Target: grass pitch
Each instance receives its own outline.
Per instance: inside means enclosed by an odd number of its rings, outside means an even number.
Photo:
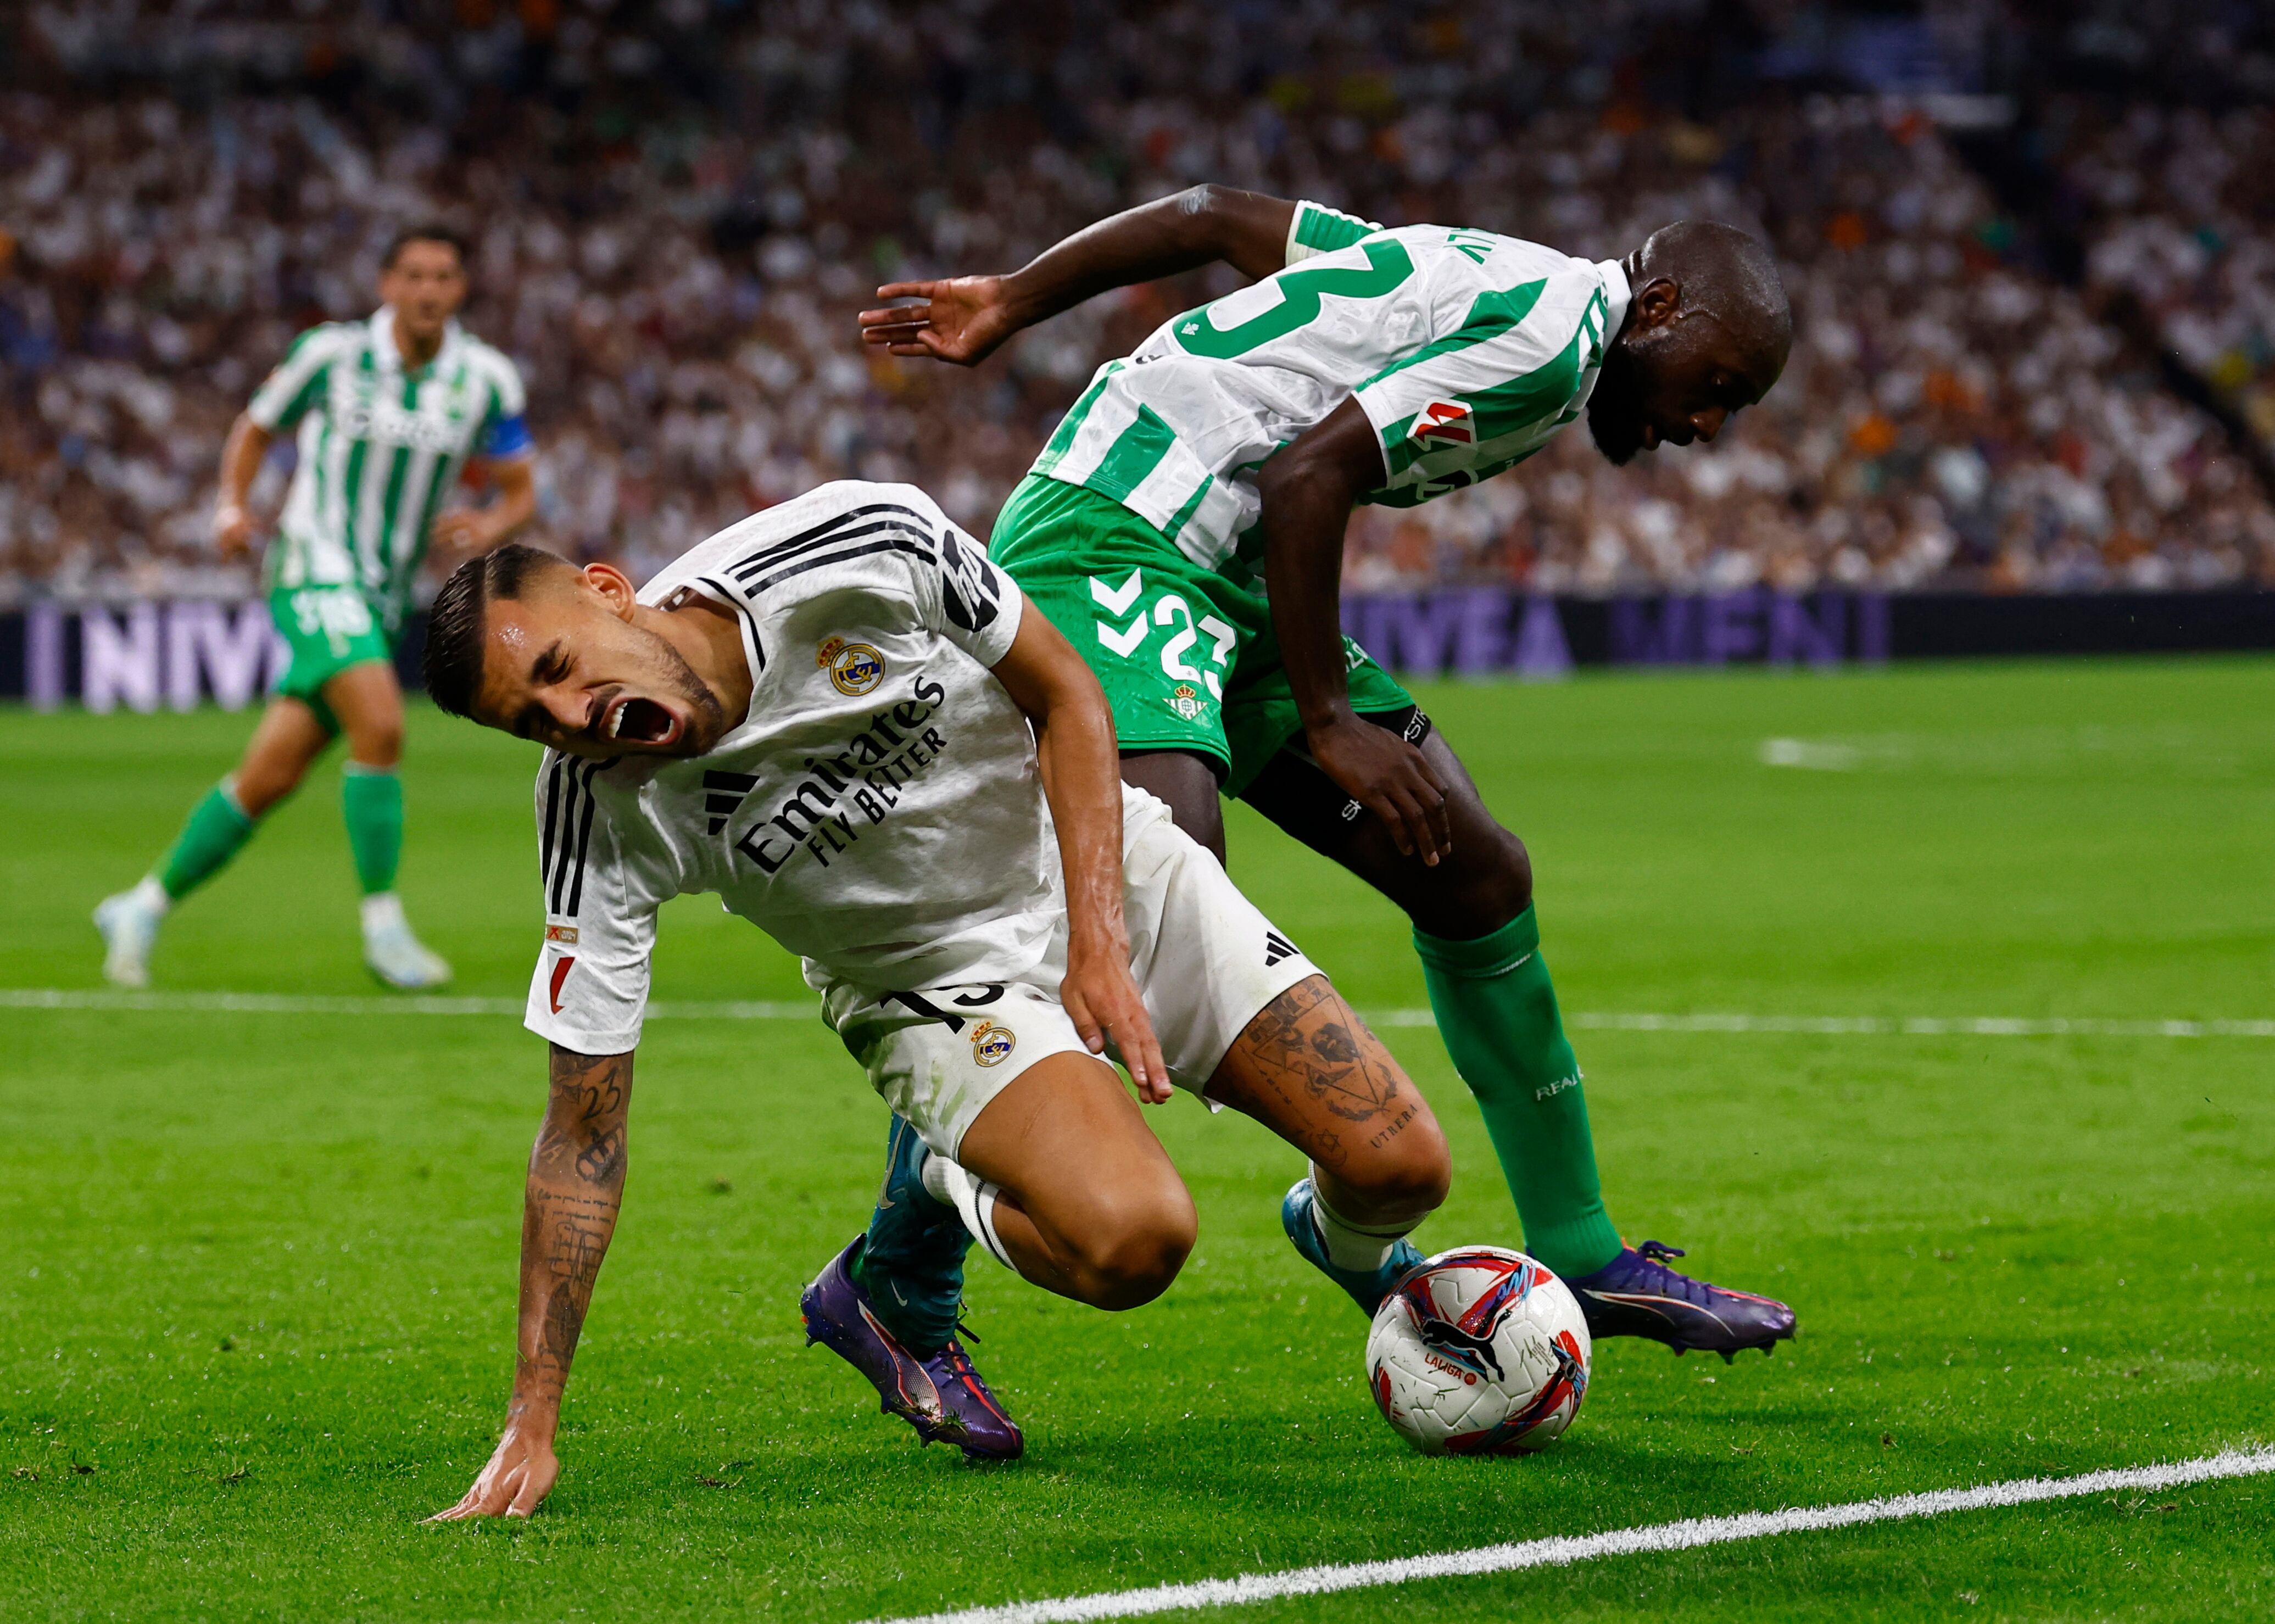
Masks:
[[[418,1525],[460,1493],[494,1443],[509,1378],[521,1170],[544,1091],[542,1047],[508,1017],[0,1009],[0,1617],[523,1619],[748,1616],[848,1620],[2168,1460],[2275,1439],[2266,1351],[2275,1209],[2275,1039],[1577,1031],[1612,1212],[1629,1235],[1686,1245],[1702,1273],[1794,1300],[1802,1340],[1735,1366],[1609,1342],[1574,1431],[1532,1460],[1435,1462],[1410,1455],[1374,1416],[1360,1377],[1361,1320],[1288,1252],[1275,1214],[1296,1159],[1251,1125],[1179,1099],[1153,1117],[1198,1194],[1202,1243],[1166,1299],[1120,1318],[1053,1300],[974,1260],[978,1356],[1029,1429],[1028,1460],[989,1471],[917,1446],[843,1365],[799,1344],[797,1288],[864,1220],[877,1178],[884,1113],[819,1021],[655,1020],[639,1061],[627,1210],[590,1318],[565,1416],[563,1484],[533,1523],[463,1530]],[[1591,677],[1557,687],[1436,687],[1424,698],[1535,857],[1547,948],[1568,1012],[2265,1018],[2275,947],[2275,663],[2211,661],[1908,669],[1849,676]],[[1236,1610],[1239,1619],[2232,1617],[2275,1613],[2275,1485],[2263,1478]],[[91,904],[140,872],[242,741],[248,718],[0,714],[0,988],[99,986]],[[421,711],[412,716],[406,899],[468,993],[518,999],[539,941],[527,749]],[[231,871],[175,916],[155,962],[158,988],[364,995],[334,767],[323,768]],[[1419,976],[1392,910],[1243,813],[1234,824],[1235,872],[1364,1009],[1423,1006]],[[1481,1125],[1427,1029],[1385,1032],[1437,1103],[1455,1149],[1454,1197],[1418,1237],[1426,1248],[1518,1237]],[[663,925],[658,996],[797,1000],[795,966],[710,903],[683,901]]]

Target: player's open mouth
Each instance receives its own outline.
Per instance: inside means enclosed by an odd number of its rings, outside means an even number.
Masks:
[[[668,708],[653,700],[633,698],[622,700],[612,710],[604,727],[604,736],[610,741],[661,746],[675,743],[682,729],[679,720]]]

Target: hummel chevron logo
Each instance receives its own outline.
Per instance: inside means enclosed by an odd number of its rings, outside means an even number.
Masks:
[[[1265,947],[1265,962],[1267,968],[1274,967],[1285,959],[1296,955],[1297,949],[1276,932],[1267,930]]]
[[[1119,589],[1109,586],[1104,578],[1090,577],[1092,596],[1105,613],[1116,616],[1129,612],[1143,592],[1142,569],[1134,568]],[[1142,608],[1127,627],[1116,629],[1102,617],[1096,627],[1099,642],[1127,660],[1145,639],[1149,630]]]
[[[703,774],[702,783],[707,791],[712,791],[706,797],[708,832],[714,835],[721,832],[743,801],[756,787],[759,780],[754,776],[710,769]]]
[[[1142,569],[1134,568],[1120,588],[1110,588],[1103,577],[1090,577],[1090,588],[1093,600],[1116,618],[1128,613],[1143,590]]]

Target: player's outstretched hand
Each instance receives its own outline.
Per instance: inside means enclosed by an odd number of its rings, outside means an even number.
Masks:
[[[1434,865],[1452,850],[1447,789],[1420,750],[1393,732],[1350,715],[1309,732],[1306,740],[1321,769],[1344,791],[1385,823],[1402,855],[1420,855],[1425,865]]]
[[[865,310],[858,315],[864,342],[897,355],[934,359],[963,366],[977,365],[1021,327],[1009,298],[1006,278],[995,276],[971,276],[937,281],[895,283],[877,288],[880,300],[916,299],[918,303]]]
[[[549,1493],[559,1475],[561,1466],[548,1439],[525,1430],[518,1424],[510,1424],[495,1451],[471,1488],[457,1503],[427,1520],[436,1522],[489,1516],[528,1517]]]
[[[1149,1015],[1129,968],[1126,945],[1118,954],[1111,950],[1085,951],[1069,943],[1069,971],[1062,984],[1062,1005],[1092,1054],[1102,1054],[1110,1035],[1142,1101],[1157,1105],[1171,1098],[1171,1083]]]

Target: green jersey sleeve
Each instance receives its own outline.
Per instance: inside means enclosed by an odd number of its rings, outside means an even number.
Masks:
[[[329,324],[306,330],[296,338],[283,358],[253,395],[246,409],[248,417],[261,428],[273,433],[293,425],[324,395],[329,366],[333,357],[332,327]]]
[[[1344,248],[1382,229],[1380,225],[1309,200],[1296,203],[1286,245],[1286,264],[1291,266],[1315,256]]]

